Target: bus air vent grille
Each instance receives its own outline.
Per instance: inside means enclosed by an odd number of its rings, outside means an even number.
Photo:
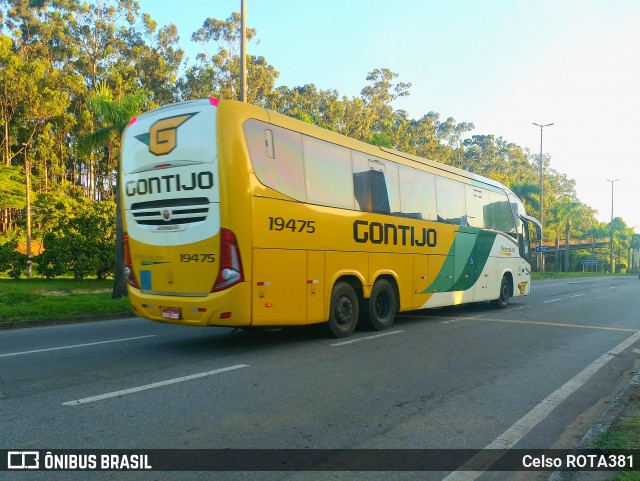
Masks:
[[[131,211],[135,220],[139,225],[152,226],[190,224],[206,220],[209,209],[209,200],[205,197],[197,197],[193,198],[171,199],[134,203],[131,206]]]

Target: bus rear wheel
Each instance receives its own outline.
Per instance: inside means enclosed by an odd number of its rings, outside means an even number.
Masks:
[[[381,331],[390,328],[394,321],[395,315],[397,311],[397,299],[394,287],[387,279],[379,279],[374,283],[368,303],[368,317],[366,321],[370,328]]]
[[[333,288],[331,296],[330,309],[330,316],[327,324],[330,332],[334,337],[345,337],[350,335],[354,330],[358,322],[359,308],[358,297],[353,287],[348,282],[339,282]]]
[[[507,306],[510,296],[510,285],[509,278],[505,275],[502,279],[500,289],[500,294],[498,298],[490,302],[494,308],[503,309]]]

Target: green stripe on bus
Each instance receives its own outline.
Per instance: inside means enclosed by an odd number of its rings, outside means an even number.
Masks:
[[[468,228],[457,234],[445,261],[439,273],[434,280],[421,294],[427,294],[437,292],[463,291],[472,287],[476,282],[485,266],[496,238],[497,233],[478,230],[473,229],[473,234]],[[448,277],[453,271],[453,279]]]

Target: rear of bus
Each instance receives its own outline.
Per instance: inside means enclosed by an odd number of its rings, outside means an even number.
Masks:
[[[179,103],[151,111],[132,119],[123,135],[120,185],[124,230],[125,269],[132,308],[136,315],[157,321],[196,325],[243,325],[250,321],[250,285],[245,280],[237,232],[221,208],[221,194],[227,186],[220,187],[225,170],[219,161],[219,102],[216,98]],[[247,219],[248,213],[239,212],[240,204],[234,212],[234,217]]]

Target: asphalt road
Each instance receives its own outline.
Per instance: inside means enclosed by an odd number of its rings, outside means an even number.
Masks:
[[[443,448],[571,448],[640,365],[640,282],[635,276],[534,282],[531,296],[513,299],[505,310],[494,310],[487,304],[413,312],[399,317],[391,330],[380,333],[356,331],[352,337],[339,340],[327,338],[321,328],[298,328],[275,332],[251,332],[217,328],[202,329],[159,324],[137,319],[0,331],[0,449],[73,449],[238,448],[242,449],[371,448],[402,449]],[[53,473],[11,473],[11,479],[437,479],[460,480],[455,473],[378,472],[374,473],[335,472],[189,473]],[[539,479],[545,475],[487,472],[477,479]]]

